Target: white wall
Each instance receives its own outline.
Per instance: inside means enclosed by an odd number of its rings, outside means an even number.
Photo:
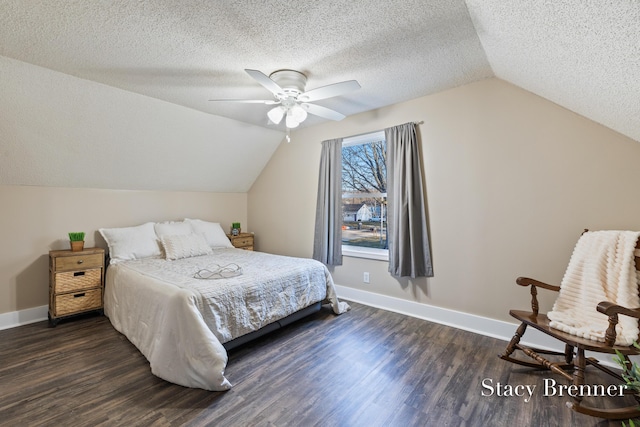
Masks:
[[[292,142],[280,146],[248,193],[249,220],[256,235],[258,250],[305,257],[311,256],[321,140],[364,133],[411,121],[425,121],[419,126],[426,174],[426,188],[435,277],[428,279],[395,279],[388,275],[386,262],[345,257],[343,266],[333,268],[334,280],[343,286],[500,320],[509,320],[508,309],[528,306],[528,291],[514,285],[515,277],[523,275],[554,283],[559,283],[574,245],[583,229],[640,229],[640,200],[637,196],[637,165],[640,160],[640,143],[498,79],[489,79],[433,95],[350,117],[340,122],[325,124],[299,130],[292,135]],[[370,272],[371,284],[362,284],[363,271]],[[550,306],[553,295],[541,296],[544,305]]]

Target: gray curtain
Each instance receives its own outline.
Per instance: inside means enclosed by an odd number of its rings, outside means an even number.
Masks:
[[[433,271],[428,237],[426,204],[424,198],[423,178],[422,165],[414,122],[385,129],[385,134],[387,145],[387,183],[388,225],[389,271],[393,276],[402,277],[407,276],[414,277],[433,277]]]
[[[314,239],[313,258],[328,265],[342,265],[342,216],[342,138],[322,141],[322,149],[320,165]]]

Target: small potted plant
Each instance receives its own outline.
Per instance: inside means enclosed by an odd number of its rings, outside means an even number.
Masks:
[[[622,370],[622,377],[625,381],[627,389],[632,391],[636,396],[636,400],[640,394],[640,368],[636,362],[627,361],[623,355],[616,349],[616,356],[613,358],[615,362],[621,366]],[[628,427],[637,427],[633,420],[634,419],[629,419]],[[640,344],[634,341],[633,345],[635,348],[640,350]],[[622,422],[622,427],[627,427],[626,423]]]
[[[234,237],[235,236],[239,235],[241,231],[241,224],[238,222],[234,222],[233,224],[232,222],[231,233]]]
[[[74,252],[82,251],[84,247],[84,242],[85,232],[69,232],[68,234],[70,242],[71,247],[71,251]]]

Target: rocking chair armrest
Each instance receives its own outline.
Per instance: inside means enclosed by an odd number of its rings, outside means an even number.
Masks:
[[[559,292],[560,286],[551,285],[537,280],[525,277],[519,277],[516,279],[516,283],[521,286],[534,286],[554,291]]]
[[[597,310],[609,317],[609,326],[605,334],[605,343],[609,346],[614,346],[616,339],[616,326],[618,322],[618,314],[621,314],[640,319],[640,308],[630,309],[613,303],[608,301],[602,301],[597,306]]]
[[[537,298],[537,287],[558,292],[561,288],[558,286],[550,285],[539,281],[534,279],[523,277],[519,277],[516,279],[516,283],[521,286],[530,286],[531,300],[531,306],[533,314],[537,315],[539,311],[539,304]]]
[[[622,314],[640,319],[640,308],[630,309],[616,304],[608,301],[602,301],[597,306],[597,310],[602,313],[608,316],[615,314]]]

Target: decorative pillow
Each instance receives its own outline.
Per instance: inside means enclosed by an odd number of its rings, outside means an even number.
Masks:
[[[174,260],[196,256],[212,254],[213,252],[202,235],[193,233],[185,235],[184,234],[176,235],[163,235],[161,238],[161,242],[165,252],[166,259],[170,260]]]
[[[138,226],[118,228],[105,228],[99,229],[99,231],[109,246],[110,263],[116,263],[122,261],[161,256],[161,251],[154,228],[154,224],[150,222]]]
[[[190,224],[194,232],[197,233],[203,234],[209,246],[213,248],[233,248],[233,246],[218,222],[216,223],[195,219],[189,219],[187,218],[183,221]]]
[[[165,235],[184,235],[193,233],[193,230],[191,226],[188,222],[180,221],[182,222],[168,222],[158,223],[154,224],[155,233],[159,239]]]

